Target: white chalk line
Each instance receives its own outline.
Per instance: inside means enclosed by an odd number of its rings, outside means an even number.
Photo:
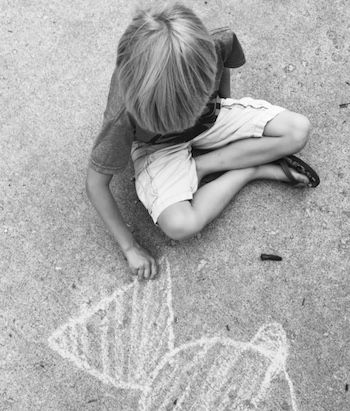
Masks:
[[[238,361],[244,350],[238,349],[237,353],[234,357],[227,361],[226,366],[219,368],[215,376],[215,373],[211,378],[212,381],[214,377],[214,380],[216,392],[211,392],[212,400],[214,404],[219,400],[221,400],[221,408],[218,408],[217,411],[224,410],[226,406],[225,398],[228,398],[228,395],[231,388],[230,386],[222,393],[218,385],[219,384],[218,379],[221,381],[221,385],[225,386],[232,376],[231,372],[233,368]],[[206,402],[210,401],[209,391],[205,398]],[[209,384],[213,384],[211,380]],[[222,369],[223,367],[223,375],[222,373]],[[211,386],[213,391],[214,388]],[[220,372],[220,377],[218,377]]]
[[[138,296],[140,287],[139,282],[135,278],[134,284],[134,288],[132,302],[131,320],[130,331],[130,337],[128,353],[128,368],[127,366],[129,372],[127,377],[129,381],[131,372],[133,375],[134,366],[133,362],[136,348],[136,344],[138,343],[137,338],[138,328],[139,314],[141,310],[138,303]]]
[[[207,403],[211,402],[217,405],[217,411],[224,410],[226,407],[226,399],[228,399],[228,394],[232,388],[228,383],[232,377],[232,370],[234,366],[238,361],[242,351],[239,351],[235,357],[231,361],[227,361],[226,365],[223,369],[223,375],[222,370],[218,369],[216,376],[215,374],[211,376],[211,380],[216,379],[214,388],[211,382],[209,383],[211,388],[212,389],[205,394],[205,402]],[[228,386],[227,390],[222,390],[220,386],[219,387],[220,382],[223,387]],[[229,404],[229,399],[227,402]]]
[[[172,292],[172,285],[171,274],[170,265],[168,259],[164,258],[166,266],[167,282],[167,305],[169,310],[168,323],[169,336],[168,341],[168,348],[171,352],[174,348],[175,342],[174,344],[175,339],[173,327],[174,319],[175,318],[173,309]]]
[[[141,325],[140,340],[140,344],[139,349],[142,353],[147,351],[149,348],[149,337],[152,332],[153,318],[153,313],[155,312],[154,308],[150,304],[145,307],[147,308],[142,310]],[[145,367],[146,355],[142,355],[138,357],[137,367],[135,371],[135,375],[140,375],[143,371]],[[147,300],[153,300],[154,292],[153,294],[154,287],[145,287],[145,291],[144,298]],[[152,310],[149,309],[152,308]]]
[[[288,384],[291,397],[291,399],[293,411],[298,411],[297,401],[295,392],[294,385],[288,373],[287,372],[285,366],[283,369],[284,375]]]
[[[180,376],[193,368],[195,369],[195,373],[194,376],[195,376],[200,373],[201,369],[197,366],[202,359],[204,358],[207,353],[209,349],[209,347],[205,347],[204,349],[196,353],[194,360],[190,363],[187,363],[184,369],[181,370],[181,372]],[[183,396],[182,400],[180,396],[180,402],[179,407],[184,401],[186,399],[184,398],[188,396],[191,389],[191,384],[187,384],[186,391],[185,389],[183,393],[184,397]],[[181,380],[179,377],[175,384],[172,385],[172,391],[167,395],[171,398],[171,394],[175,392],[176,392],[177,387],[181,384]],[[167,401],[166,397],[161,405],[163,405],[165,401]],[[192,378],[193,383],[195,378]]]
[[[103,374],[110,375],[110,370],[109,351],[108,330],[109,326],[108,315],[106,315],[101,322],[101,352],[102,366]]]
[[[115,330],[115,336],[114,353],[115,361],[114,374],[119,381],[122,378],[125,361],[124,351],[122,348],[124,345],[125,333],[118,334]],[[124,299],[121,301],[117,299],[115,301],[115,309],[114,318],[116,325],[117,329],[120,329],[123,325],[123,321],[125,314],[125,307],[122,303]]]
[[[293,384],[286,370],[286,362],[288,349],[284,331],[279,324],[273,323],[261,327],[251,342],[242,342],[223,337],[203,337],[175,348],[175,338],[173,329],[174,315],[172,300],[172,285],[169,261],[164,257],[163,262],[166,267],[166,275],[161,279],[149,282],[145,285],[141,286],[137,279],[132,283],[115,291],[112,295],[105,297],[92,307],[83,309],[78,317],[72,318],[55,330],[48,340],[49,346],[63,357],[106,384],[110,384],[118,388],[142,391],[139,407],[147,410],[146,399],[151,393],[153,383],[167,364],[183,351],[199,348],[201,353],[206,353],[216,344],[232,347],[240,353],[247,350],[253,350],[271,361],[266,371],[259,390],[252,400],[252,405],[257,406],[267,395],[272,381],[283,372],[289,388],[293,411],[298,411],[297,402]],[[100,326],[101,333],[100,337],[102,372],[91,366],[89,362],[89,344],[87,322],[100,310],[107,310],[113,302],[115,306],[115,323],[121,325],[128,314],[124,309],[129,303],[131,310],[131,321],[128,328],[129,334],[122,332],[118,334],[119,327],[114,328],[114,342],[111,348],[108,337],[109,327],[112,327],[107,313]],[[236,360],[223,370],[220,364],[216,365],[215,359],[208,372],[208,378],[213,379],[223,371],[226,382],[231,378],[229,374]],[[184,403],[192,390],[191,386],[199,371],[197,370],[176,404],[176,410]],[[203,406],[208,401],[216,401],[215,392],[213,397],[202,389],[199,400]],[[178,366],[173,369],[176,386],[182,381],[183,369],[177,377]],[[152,326],[154,319],[164,327],[154,336]],[[111,370],[110,348],[115,356],[114,374]],[[190,361],[184,369],[190,371],[196,368],[196,362]],[[157,363],[146,373],[145,362],[151,363],[152,359]],[[170,394],[162,399],[164,405],[170,397]],[[147,321],[148,314],[152,314],[152,322]],[[159,301],[154,301],[156,291]],[[175,386],[171,393],[177,392]],[[166,350],[162,345],[166,341]],[[82,344],[79,351],[79,340]],[[137,380],[138,375],[143,375]],[[125,346],[119,346],[122,342]]]
[[[57,351],[62,357],[70,361],[75,364],[78,368],[82,369],[103,382],[108,385],[109,383],[117,388],[125,389],[138,390],[143,390],[145,386],[138,384],[130,383],[126,383],[120,379],[119,381],[107,375],[101,373],[95,369],[91,367],[89,363],[77,358],[72,354],[63,349],[58,345],[55,342],[51,341],[50,346],[53,350]]]
[[[117,290],[110,296],[106,296],[92,307],[88,308],[84,307],[79,315],[70,319],[65,323],[57,328],[49,338],[50,340],[62,332],[62,330],[72,324],[82,323],[82,324],[86,322],[91,316],[101,309],[105,308],[106,302],[112,302],[120,294],[124,293],[133,287],[133,283],[128,285]]]
[[[48,339],[49,346],[63,357],[71,361],[77,366],[106,383],[111,383],[115,386],[122,388],[143,389],[149,376],[145,374],[145,362],[150,363],[153,356],[156,365],[163,354],[174,346],[174,335],[172,326],[174,319],[172,305],[170,267],[166,260],[166,275],[162,277],[163,281],[151,281],[141,286],[137,279],[132,283],[116,291],[112,295],[104,297],[101,301],[89,308],[84,307],[78,316],[70,319],[64,324],[57,328]],[[106,311],[106,317],[101,320],[99,326],[100,340],[97,345],[101,350],[100,360],[102,364],[102,372],[91,366],[89,362],[89,340],[86,326],[99,310]],[[155,322],[161,325],[157,330],[158,335],[152,335],[148,332],[149,324],[146,318],[141,316],[144,310],[152,313]],[[123,321],[130,313],[125,311],[124,307],[129,304],[128,295],[132,291],[132,301],[130,305],[131,316],[131,322],[127,328],[128,334],[124,330],[118,334],[117,324],[123,325]],[[109,312],[115,303],[115,309],[116,323],[114,330],[114,344],[111,348],[108,336],[109,328],[113,326],[109,319]],[[109,351],[110,347],[116,357],[114,375],[111,376],[111,368],[112,356]],[[159,295],[158,302],[154,300],[155,291]],[[82,341],[81,354],[79,350],[79,341]],[[157,311],[159,302],[160,310]],[[123,346],[119,345],[123,340]]]
[[[278,350],[274,352],[270,349],[264,348],[253,343],[247,343],[233,340],[229,338],[215,337],[210,338],[204,337],[199,340],[182,345],[166,355],[166,356],[154,372],[153,378],[157,378],[155,377],[171,358],[175,356],[182,351],[185,351],[196,346],[197,345],[211,347],[215,344],[219,343],[237,348],[246,351],[250,349],[264,356],[270,360],[273,360],[267,370],[259,391],[251,403],[256,407],[265,398],[272,382],[277,376],[284,372],[290,391],[292,405],[293,411],[298,411],[297,402],[292,381],[291,380],[285,370],[285,364],[287,357],[287,345],[282,345]],[[206,403],[208,401],[203,401],[202,405]],[[225,408],[225,404],[223,404],[223,409]],[[150,386],[148,390],[152,390]],[[265,327],[260,328],[264,329]]]
[[[191,348],[200,347],[201,351],[205,347],[209,349],[218,343],[223,345],[232,347],[239,350],[240,352],[252,350],[268,359],[272,362],[268,367],[265,373],[264,378],[260,385],[260,390],[252,399],[251,404],[257,407],[260,402],[265,399],[273,380],[284,371],[288,352],[286,341],[283,337],[284,335],[283,329],[276,323],[259,328],[258,335],[267,331],[269,326],[275,327],[278,326],[282,333],[276,341],[273,337],[271,341],[275,344],[266,344],[265,340],[261,338],[260,340],[252,339],[258,342],[259,340],[262,346],[257,345],[251,342],[245,342],[235,341],[229,338],[217,337],[202,337],[201,339],[184,344],[167,353],[152,374],[151,379],[155,380],[165,366],[181,352],[190,350]],[[146,410],[150,410],[153,408],[147,408],[146,399],[147,395],[151,395],[152,384],[143,393],[140,403],[140,408]],[[291,399],[293,411],[297,411],[298,409],[293,387],[290,379],[287,374],[287,381],[290,388]],[[163,400],[163,405],[170,401],[174,390]],[[200,405],[208,404],[204,397]],[[187,366],[189,369],[193,367],[192,361]],[[241,397],[244,397],[245,391],[243,386]],[[189,385],[185,391],[187,396],[189,388]],[[222,410],[226,405],[222,403]],[[236,399],[240,402],[240,396]],[[275,348],[274,352],[271,347]],[[213,401],[216,399],[213,396]]]

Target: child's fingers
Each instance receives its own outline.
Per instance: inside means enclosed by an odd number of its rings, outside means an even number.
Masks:
[[[158,268],[157,265],[156,261],[153,258],[151,261],[151,274],[150,278],[152,279],[156,276]]]
[[[143,280],[144,276],[144,268],[139,268],[137,271],[138,280],[141,281]]]
[[[151,270],[150,265],[149,265],[145,267],[143,276],[146,280],[147,279],[150,277]]]

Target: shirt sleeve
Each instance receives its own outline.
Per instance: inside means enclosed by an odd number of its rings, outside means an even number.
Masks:
[[[113,120],[116,116],[121,110],[123,105],[122,104],[122,99],[119,86],[118,85],[117,73],[115,69],[112,75],[108,96],[106,108],[104,112],[103,124],[107,123],[108,121]]]
[[[89,165],[96,171],[103,174],[117,174],[123,171],[126,167],[129,161],[133,137],[130,125],[128,121],[122,118],[127,116],[121,116],[115,120],[105,121],[103,126],[95,141],[91,154]]]
[[[133,128],[128,117],[120,95],[117,80],[116,71],[114,71],[111,81],[107,104],[104,114],[102,127],[94,143],[90,157],[89,166],[99,173],[106,174],[117,174],[123,171],[126,167],[130,157],[131,147],[134,136]]]
[[[212,32],[214,38],[218,45],[223,62],[224,67],[231,68],[237,68],[241,66],[245,63],[245,56],[241,45],[235,33],[227,27],[219,29]]]

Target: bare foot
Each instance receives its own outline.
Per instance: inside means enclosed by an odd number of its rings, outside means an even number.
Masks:
[[[282,169],[279,165],[270,163],[256,167],[256,179],[267,179],[280,181],[287,182],[291,182]],[[296,186],[308,186],[310,182],[307,176],[303,174],[299,173],[290,167],[289,169],[295,180],[299,182]]]

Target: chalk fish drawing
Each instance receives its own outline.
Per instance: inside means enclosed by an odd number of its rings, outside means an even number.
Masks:
[[[288,354],[288,345],[284,329],[277,323],[263,325],[250,342],[242,342],[222,337],[204,337],[176,348],[174,346],[172,297],[170,268],[167,260],[165,272],[157,280],[141,283],[136,280],[131,284],[118,290],[57,329],[48,339],[51,348],[83,370],[107,384],[111,384],[117,388],[141,390],[139,405],[139,411],[171,410],[178,411],[188,410],[197,411],[227,410],[244,411],[284,410],[298,411],[297,404],[292,382],[286,370],[286,362]]]
[[[79,316],[70,320],[54,332],[49,339],[49,345],[63,357],[71,361],[77,366],[98,378],[105,383],[109,383],[119,388],[130,389],[143,389],[149,379],[149,375],[156,367],[167,352],[171,352],[174,348],[173,322],[174,316],[172,309],[171,278],[167,269],[167,275],[160,276],[158,280],[141,283],[137,281],[115,292],[110,296],[103,299],[95,306],[85,311]]]

